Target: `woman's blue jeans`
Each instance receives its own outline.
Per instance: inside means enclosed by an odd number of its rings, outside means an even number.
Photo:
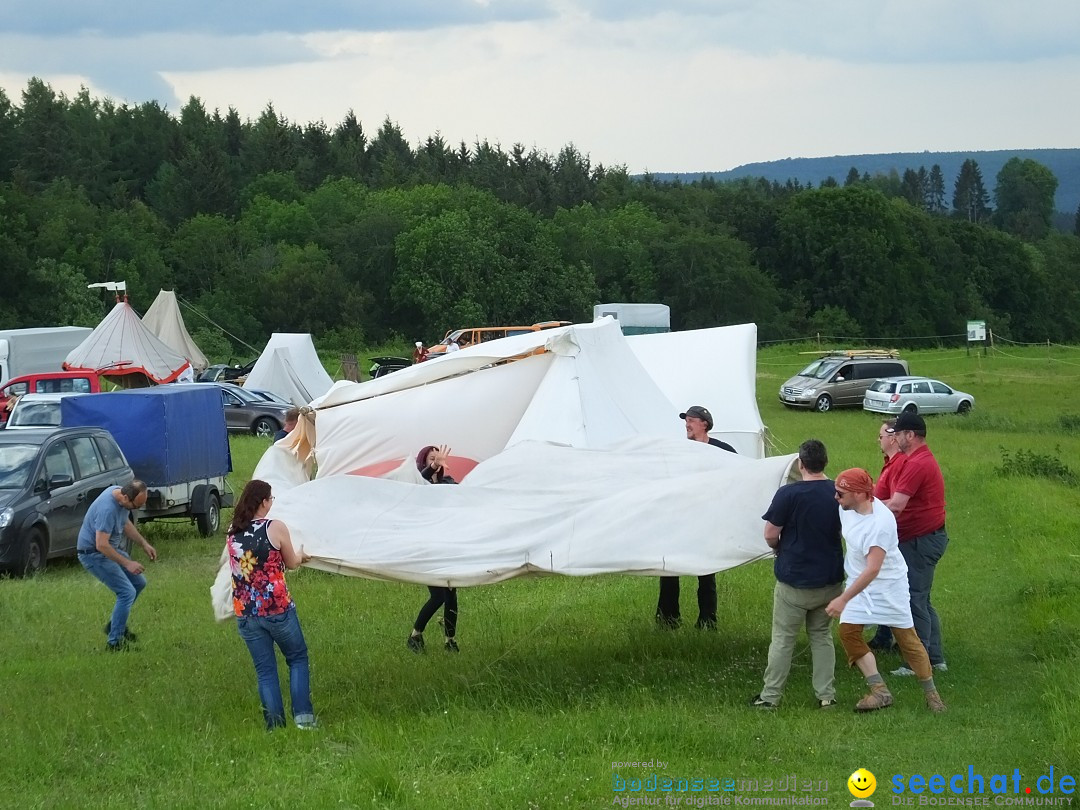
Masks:
[[[310,694],[308,651],[295,606],[283,613],[265,617],[238,617],[238,632],[247,645],[252,657],[256,673],[258,690],[268,730],[285,725],[286,721],[274,647],[275,642],[284,656],[289,669],[291,702],[294,719],[298,724],[314,722],[314,716]]]

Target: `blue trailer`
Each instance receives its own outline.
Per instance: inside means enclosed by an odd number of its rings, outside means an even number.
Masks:
[[[231,458],[221,396],[215,386],[171,384],[147,388],[65,397],[61,405],[61,424],[66,427],[93,426],[105,428],[112,434],[138,479],[144,480],[148,489],[147,504],[136,516],[141,522],[170,516],[194,519],[202,536],[216,535],[220,527],[220,509],[233,504],[233,496],[225,477],[231,470]]]

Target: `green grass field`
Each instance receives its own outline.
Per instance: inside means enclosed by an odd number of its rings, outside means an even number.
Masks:
[[[839,708],[824,712],[813,707],[807,646],[801,642],[781,710],[764,714],[745,705],[759,689],[769,640],[772,571],[765,562],[720,574],[720,630],[663,632],[653,627],[657,580],[628,577],[528,579],[461,592],[460,656],[443,653],[434,623],[424,657],[407,652],[404,642],[425,589],[301,570],[289,576],[311,652],[313,694],[321,730],[264,732],[250,658],[232,623],[214,623],[208,597],[222,539],[203,540],[187,525],[148,524],[144,531],[162,554],[131,617],[138,649],[120,656],[105,653],[103,629],[113,596],[74,561],[55,561],[35,580],[0,582],[0,807],[299,807],[488,808],[612,807],[614,777],[763,780],[793,775],[829,784],[816,794],[837,807],[851,802],[845,779],[859,766],[877,774],[877,807],[891,805],[888,781],[895,774],[1008,773],[1019,767],[1025,787],[1050,769],[1080,777],[1080,575],[1080,489],[1059,468],[1080,474],[1080,349],[1028,348],[988,357],[952,350],[908,353],[913,372],[938,376],[977,397],[971,417],[931,417],[928,439],[946,474],[950,547],[938,570],[934,601],[942,617],[949,671],[936,679],[950,712],[936,717],[925,711],[917,682],[890,678],[898,704],[885,712],[861,717],[849,710],[864,688],[858,675],[838,665]],[[793,452],[806,437],[822,438],[831,451],[830,473],[853,465],[879,471],[875,417],[857,410],[821,414],[783,409],[776,388],[807,361],[795,347],[773,347],[759,354],[758,400],[776,452]],[[233,439],[234,483],[242,486],[266,444],[255,438]],[[683,612],[693,616],[694,583],[683,579]],[[613,762],[651,761],[653,768],[613,768]],[[759,784],[734,793],[768,797]],[[681,794],[683,807],[707,794]]]

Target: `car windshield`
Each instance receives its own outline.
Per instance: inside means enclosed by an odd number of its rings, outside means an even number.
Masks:
[[[225,389],[247,404],[258,403],[264,403],[268,401],[239,386],[226,386]]]
[[[832,359],[819,359],[808,366],[800,372],[798,376],[809,377],[819,379],[824,379],[830,376],[836,368],[838,364],[836,360]]]
[[[28,402],[24,400],[14,409],[9,420],[9,427],[55,427],[60,425],[61,419],[60,403],[56,401],[48,402]]]
[[[8,444],[0,446],[0,489],[17,489],[25,486],[31,473],[39,447],[31,444]]]
[[[882,393],[893,393],[896,387],[896,383],[888,380],[878,380],[871,385],[869,390],[872,391]]]

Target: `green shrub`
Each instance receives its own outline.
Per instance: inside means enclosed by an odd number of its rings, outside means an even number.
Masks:
[[[1061,414],[1058,418],[1058,427],[1065,432],[1070,433],[1080,433],[1080,414]]]
[[[1058,457],[1062,450],[1056,446],[1054,455],[1037,453],[1030,450],[1020,449],[1013,453],[1001,446],[1002,464],[997,470],[1002,476],[1011,477],[1019,476],[1048,478],[1072,486],[1080,485],[1080,477]]]

